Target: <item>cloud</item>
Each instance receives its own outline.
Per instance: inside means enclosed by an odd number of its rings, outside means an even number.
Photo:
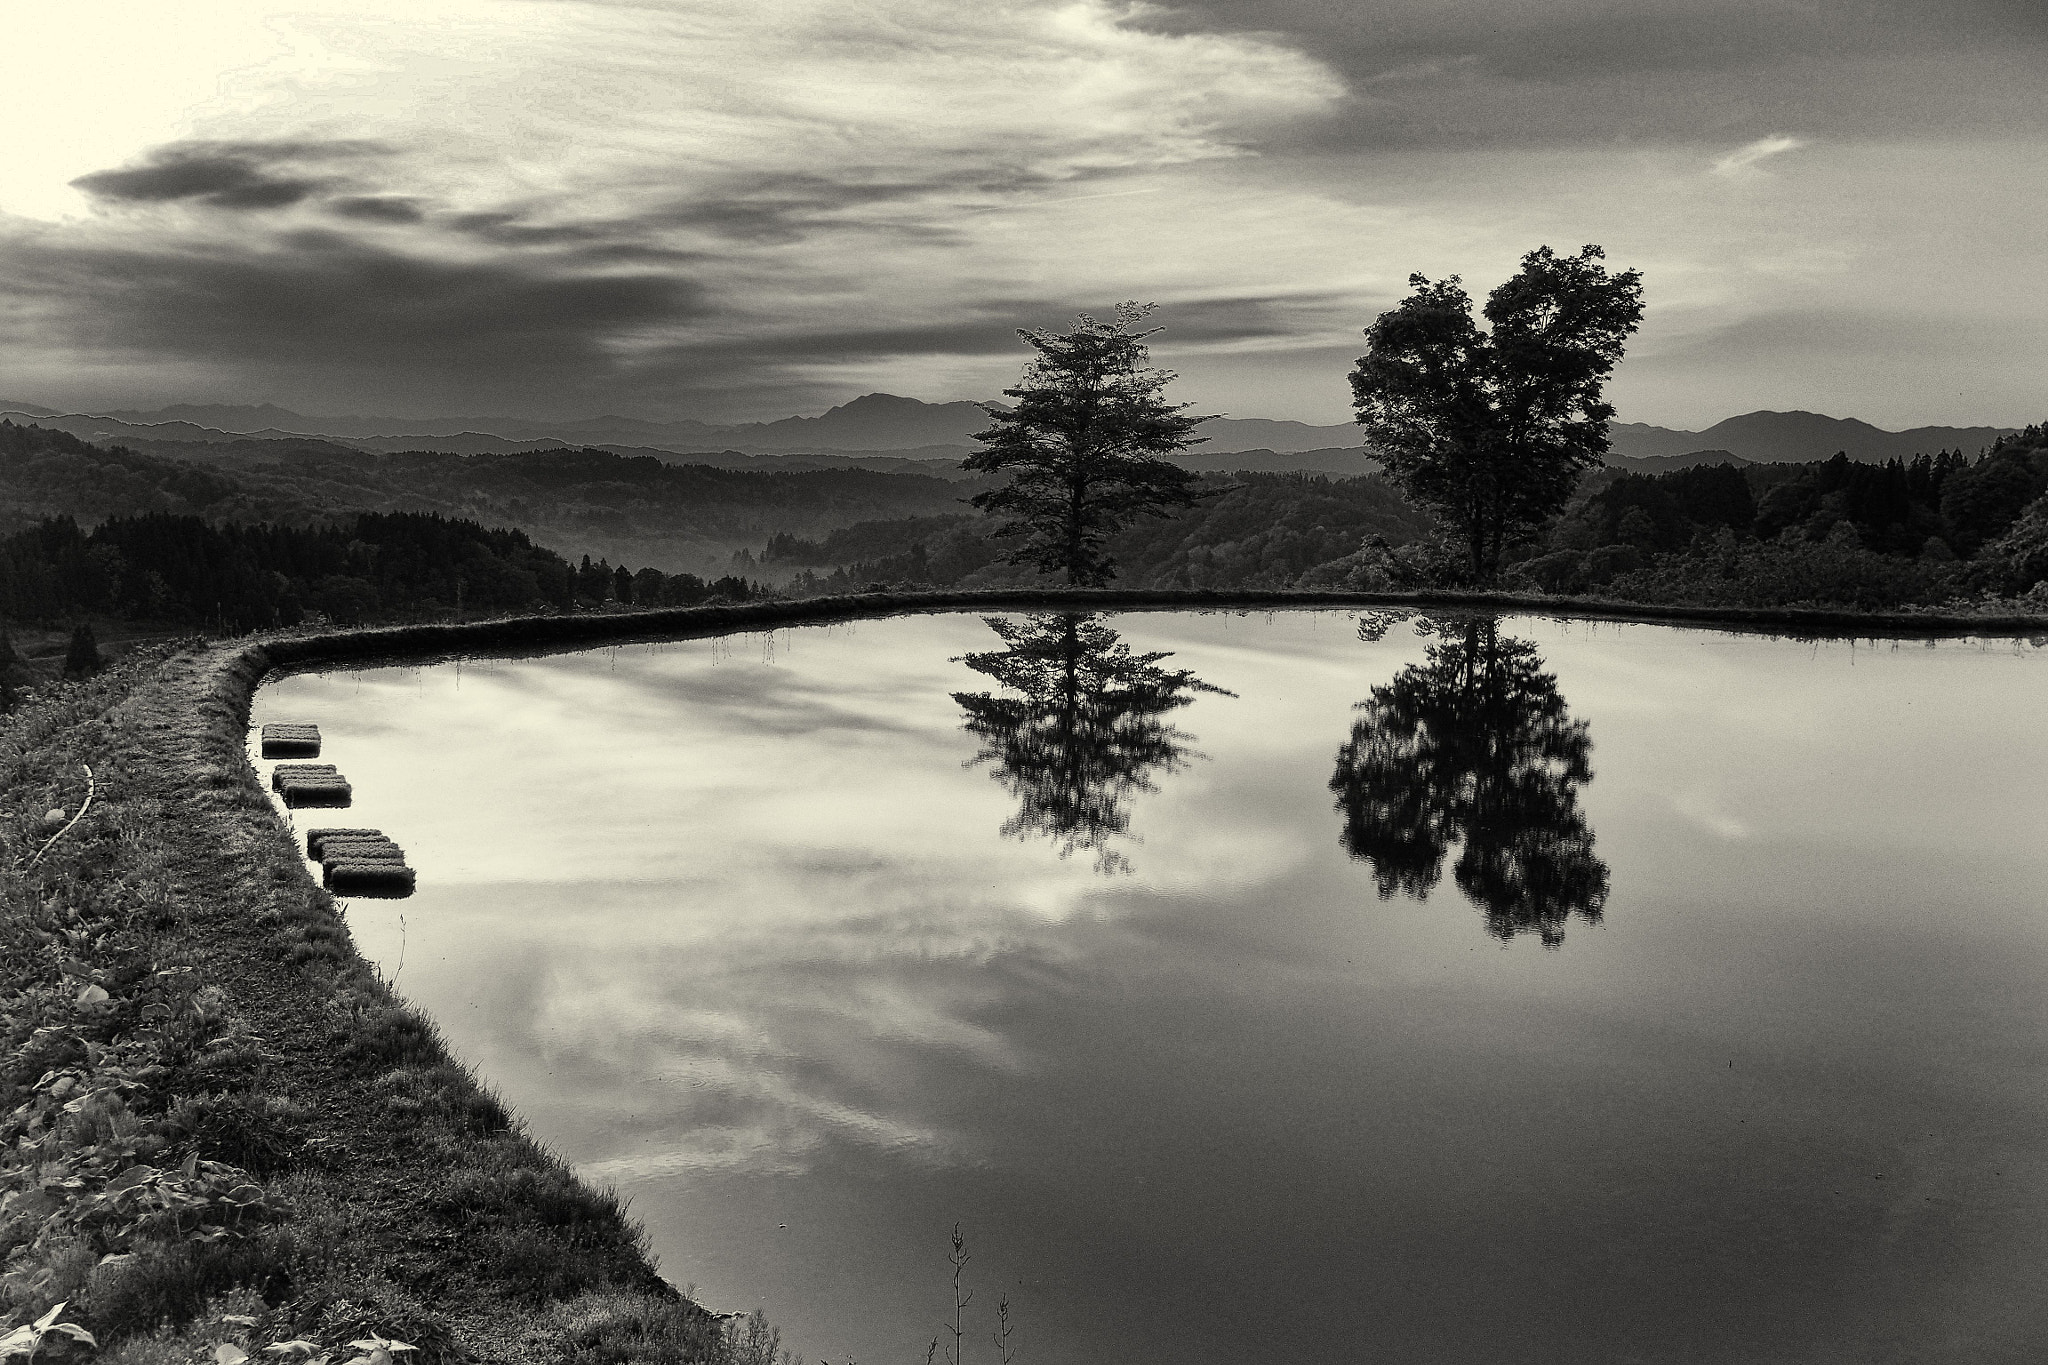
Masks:
[[[102,199],[150,203],[194,198],[218,207],[235,209],[274,208],[298,202],[314,190],[316,181],[272,178],[245,161],[222,157],[191,157],[132,169],[100,172],[72,182],[76,187]]]
[[[373,222],[400,223],[419,223],[426,217],[419,200],[402,196],[350,196],[329,200],[326,205],[328,211],[343,217]]]
[[[1847,0],[1827,5],[1788,5],[1766,0],[1377,0],[1367,13],[1317,0],[1187,0],[1145,21],[1169,31],[1261,32],[1315,54],[1345,78],[1354,93],[1344,117],[1301,130],[1300,145],[1320,147],[1459,147],[1615,144],[1763,134],[1775,126],[1799,125],[1833,138],[1936,135],[1963,129],[2000,133],[2048,128],[2048,111],[2029,96],[2031,72],[2048,53],[2048,9],[2020,0],[1973,0],[1936,7],[1900,0]]]
[[[207,11],[207,43],[182,42],[173,14],[130,47],[222,62],[170,121],[154,103],[126,142],[101,129],[77,141],[49,115],[46,156],[0,156],[4,202],[42,218],[0,221],[0,357],[21,394],[131,407],[142,393],[270,396],[304,409],[476,411],[509,401],[533,416],[611,409],[739,421],[818,409],[872,387],[934,398],[985,397],[1017,375],[1016,326],[1055,326],[1133,295],[1162,302],[1160,353],[1204,407],[1335,420],[1343,415],[1342,354],[1411,270],[1495,280],[1532,244],[1601,241],[1629,263],[1653,266],[1653,326],[1682,300],[1740,297],[1750,258],[1824,240],[1813,193],[1796,210],[1759,174],[1736,196],[1701,169],[1719,157],[1726,177],[1769,168],[1757,151],[1787,128],[1828,147],[1801,175],[1855,209],[1852,237],[1875,235],[1919,196],[1909,148],[1947,137],[2007,148],[1982,188],[2010,211],[1977,215],[1954,254],[1981,260],[1984,236],[2039,217],[2028,148],[2048,142],[2048,105],[2030,94],[2048,43],[2048,9],[2000,0],[1931,8],[1884,0],[1801,7],[1747,0],[1378,0],[1364,11],[1313,0],[1031,0],[968,8],[943,0],[434,0],[307,0],[287,13],[242,0]],[[37,19],[44,47],[64,48],[62,16]]]
[[[360,7],[313,4],[278,23],[295,60],[237,72],[236,100],[195,123],[203,131],[73,181],[96,204],[98,222],[0,229],[0,252],[16,270],[0,287],[24,345],[34,329],[84,367],[146,363],[151,350],[314,405],[357,402],[333,391],[344,382],[406,392],[437,406],[599,392],[625,403],[785,392],[772,407],[704,415],[778,416],[800,401],[845,399],[817,370],[872,357],[927,353],[967,336],[966,356],[1008,353],[1023,316],[997,316],[1007,298],[1039,292],[1037,279],[991,279],[988,246],[1044,200],[1085,215],[1097,196],[1156,193],[1130,177],[1251,156],[1261,142],[1334,109],[1343,85],[1314,57],[1258,35],[1157,34],[1136,21],[1146,11],[1109,0],[1041,0],[964,10],[946,0],[601,3],[574,0],[541,9],[476,0],[420,22],[366,23]],[[1073,310],[1050,290],[1054,322]]]
[[[713,311],[701,288],[683,274],[636,269],[580,271],[545,262],[451,259],[326,230],[297,230],[255,241],[151,240],[123,234],[20,233],[0,237],[0,269],[16,309],[15,334],[41,335],[45,345],[110,359],[176,356],[182,363],[213,362],[246,376],[272,378],[320,370],[359,384],[401,383],[407,369],[431,373],[437,383],[504,395],[548,375],[570,386],[612,369],[617,345],[640,328],[684,325]]]
[[[185,141],[153,148],[140,166],[95,172],[71,181],[71,185],[100,201],[139,204],[193,201],[212,207],[236,210],[282,208],[302,201],[333,177],[274,173],[274,167],[357,158],[384,150],[363,142],[239,142]]]
[[[1780,134],[1761,138],[1716,159],[1712,163],[1713,172],[1718,175],[1733,178],[1749,174],[1766,160],[1810,145],[1805,139]]]

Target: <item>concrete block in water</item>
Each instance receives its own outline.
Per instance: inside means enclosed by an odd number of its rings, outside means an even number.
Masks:
[[[285,780],[280,789],[286,806],[290,808],[315,807],[346,807],[352,803],[352,785],[337,776],[295,776]]]
[[[280,724],[265,724],[260,731],[261,756],[265,758],[300,757],[317,757],[321,749],[321,740],[318,727],[310,724]]]
[[[395,842],[381,836],[365,838],[329,838],[322,841],[314,861],[324,861],[333,857],[354,852],[369,852],[401,854],[402,850]]]
[[[307,832],[306,839],[307,858],[315,860],[320,859],[323,840],[331,838],[339,839],[352,838],[384,839],[381,830],[364,828],[315,828]]]
[[[324,872],[330,873],[336,865],[356,863],[404,864],[404,852],[395,845],[382,846],[358,845],[328,845],[323,851],[321,862]]]
[[[411,895],[415,887],[415,871],[401,863],[385,862],[339,861],[326,868],[326,880],[329,888],[334,894],[395,898]]]
[[[296,778],[324,776],[339,778],[339,772],[334,764],[291,763],[277,765],[273,770],[271,780],[273,791],[282,791],[287,782]]]

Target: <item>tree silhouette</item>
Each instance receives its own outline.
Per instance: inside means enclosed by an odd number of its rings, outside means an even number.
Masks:
[[[1021,696],[954,693],[966,716],[964,727],[984,745],[968,765],[993,764],[992,777],[1021,801],[1018,814],[1002,826],[1004,836],[1042,834],[1058,842],[1062,859],[1080,848],[1094,852],[1101,873],[1130,871],[1128,860],[1109,843],[1129,830],[1128,800],[1136,793],[1156,791],[1150,775],[1178,771],[1193,752],[1185,746],[1193,738],[1167,724],[1165,715],[1189,704],[1197,693],[1235,695],[1198,680],[1191,672],[1159,667],[1165,653],[1135,655],[1097,615],[1068,613],[1013,620],[985,618],[1004,644],[1003,650],[967,654],[958,660]]]
[[[1486,913],[1488,933],[1504,941],[1533,930],[1548,948],[1562,944],[1564,924],[1573,913],[1598,923],[1608,892],[1608,869],[1594,853],[1594,837],[1578,804],[1578,790],[1592,780],[1588,723],[1574,720],[1532,643],[1499,635],[1496,621],[1430,624],[1439,637],[1422,664],[1408,666],[1359,705],[1351,737],[1340,749],[1330,786],[1344,819],[1341,842],[1350,855],[1371,865],[1383,900],[1399,892],[1423,899],[1438,882],[1451,842],[1462,843],[1453,874],[1459,888]]]
[[[974,435],[982,447],[962,461],[965,469],[1010,475],[1006,481],[971,498],[972,505],[1002,519],[991,534],[997,538],[1022,537],[1023,543],[1002,557],[1048,574],[1064,572],[1071,586],[1107,586],[1118,567],[1106,548],[1107,539],[1142,517],[1163,517],[1219,490],[1202,490],[1197,474],[1166,459],[1205,440],[1191,433],[1206,417],[1191,417],[1161,396],[1173,373],[1149,368],[1145,339],[1157,332],[1137,330],[1151,305],[1119,304],[1114,322],[1099,322],[1084,314],[1072,333],[1020,329],[1019,334],[1037,353],[1017,387],[1004,390],[1015,406],[984,405],[992,425]]]
[[[1602,248],[1588,244],[1577,256],[1558,257],[1547,245],[1524,256],[1521,271],[1491,293],[1482,313],[1491,330],[1480,328],[1458,276],[1439,281],[1411,274],[1412,295],[1367,328],[1368,349],[1350,376],[1357,421],[1387,477],[1416,503],[1435,512],[1465,545],[1470,573],[1483,584],[1495,580],[1507,547],[1564,508],[1583,471],[1600,465],[1614,408],[1602,398],[1604,386],[1644,311],[1640,271],[1606,273]]]

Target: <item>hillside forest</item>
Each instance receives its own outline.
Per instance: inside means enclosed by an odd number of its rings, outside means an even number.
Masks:
[[[1918,606],[1980,607],[2024,598],[2037,609],[2048,599],[2048,432],[2038,426],[2001,438],[1976,459],[1952,450],[1876,464],[1846,458],[1794,464],[1703,464],[1650,475],[1606,467],[1585,474],[1565,511],[1517,549],[1501,585],[1509,590],[1638,602],[1760,607],[1810,605],[1884,609]],[[1378,476],[1334,480],[1302,474],[1242,474],[1208,481],[1216,494],[1177,518],[1139,523],[1114,543],[1124,583],[1145,587],[1337,588],[1364,591],[1464,586],[1465,572],[1430,520]],[[770,538],[756,567],[796,571],[786,584],[792,592],[847,591],[871,582],[971,586],[1026,583],[1032,576],[999,564],[978,518],[956,515],[859,523],[815,540],[787,534]]]
[[[62,432],[0,421],[0,612],[9,628],[63,628],[87,618],[229,634],[301,623],[448,619],[471,614],[683,605],[776,592],[799,596],[890,586],[996,587],[1037,584],[1032,572],[1000,562],[982,519],[963,507],[963,482],[864,470],[746,471],[573,450],[495,455],[317,453],[225,464],[96,446]],[[1863,608],[2048,606],[2048,432],[2038,426],[2001,438],[1976,458],[1951,450],[1877,464],[1836,458],[1799,464],[1701,464],[1652,475],[1605,467],[1584,474],[1566,510],[1512,552],[1505,588],[1631,602],[1745,606],[1812,604]],[[1460,585],[1460,564],[1429,518],[1381,477],[1249,472],[1202,475],[1200,499],[1182,515],[1139,522],[1111,542],[1119,584],[1133,587],[1399,589]],[[619,544],[666,547],[630,563]]]

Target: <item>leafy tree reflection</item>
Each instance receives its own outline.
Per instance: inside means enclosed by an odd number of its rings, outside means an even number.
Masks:
[[[954,693],[965,714],[964,727],[984,745],[968,766],[991,763],[993,778],[1020,801],[1019,813],[1002,826],[1004,836],[1042,834],[1058,842],[1063,859],[1078,849],[1093,852],[1098,872],[1129,872],[1129,862],[1109,841],[1128,832],[1128,801],[1135,793],[1156,791],[1151,774],[1177,772],[1192,754],[1189,737],[1164,719],[1202,693],[1235,695],[1200,681],[1191,671],[1161,668],[1162,653],[1136,655],[1097,615],[1067,613],[1012,620],[985,618],[1006,647],[957,659],[1020,696]]]
[[[1548,948],[1560,946],[1571,914],[1598,923],[1608,892],[1608,867],[1594,854],[1594,836],[1578,803],[1578,790],[1592,779],[1588,725],[1573,719],[1532,643],[1500,635],[1495,620],[1417,623],[1438,636],[1423,663],[1405,667],[1390,683],[1374,688],[1339,755],[1330,785],[1345,820],[1340,840],[1351,856],[1371,864],[1382,900],[1400,892],[1423,899],[1439,880],[1450,842],[1462,841],[1453,877],[1462,891],[1486,912],[1488,933],[1504,941],[1533,930]]]

